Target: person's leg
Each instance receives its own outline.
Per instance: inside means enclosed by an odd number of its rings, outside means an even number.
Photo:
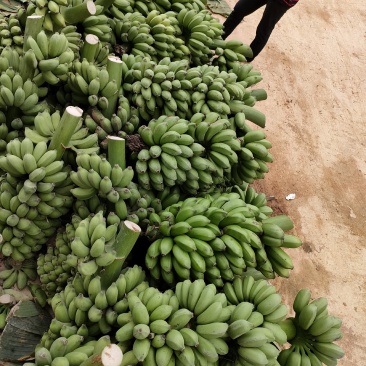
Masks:
[[[244,17],[252,13],[267,3],[267,0],[239,0],[236,4],[233,10],[223,24],[224,29],[224,33],[222,36],[223,39],[226,39],[238,25],[242,21]]]
[[[253,52],[253,58],[247,58],[247,61],[252,61],[262,50],[265,46],[276,24],[281,18],[289,8],[289,7],[275,0],[268,0],[267,4],[265,9],[261,20],[257,27],[255,39],[253,41],[250,46]]]

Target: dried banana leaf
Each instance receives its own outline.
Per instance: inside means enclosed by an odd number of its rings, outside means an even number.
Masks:
[[[40,341],[42,334],[48,330],[52,317],[47,311],[31,301],[22,301],[15,305],[12,309],[7,320],[7,323],[5,328],[0,336],[0,360],[12,362],[18,362],[32,359],[35,347]]]

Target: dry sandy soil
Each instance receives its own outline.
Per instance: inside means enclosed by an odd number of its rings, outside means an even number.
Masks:
[[[252,63],[262,73],[263,81],[257,85],[267,91],[269,97],[255,106],[266,114],[267,120],[265,131],[273,146],[271,151],[275,160],[270,167],[270,173],[256,185],[260,191],[276,198],[272,203],[279,210],[290,216],[296,225],[293,232],[304,241],[302,248],[289,250],[296,265],[289,279],[279,279],[274,282],[287,304],[291,304],[298,290],[305,287],[311,289],[313,297],[328,297],[330,314],[342,317],[344,336],[338,343],[346,352],[346,356],[337,363],[342,366],[366,366],[366,266],[366,214],[365,207],[366,177],[366,52],[366,2],[353,0],[345,2],[335,1],[300,0],[298,4],[287,12],[277,25],[265,49]],[[252,41],[263,10],[261,9],[246,18],[228,39],[239,39],[248,44]],[[297,194],[295,200],[286,200],[286,196],[291,193]],[[232,8],[236,1],[228,0]]]

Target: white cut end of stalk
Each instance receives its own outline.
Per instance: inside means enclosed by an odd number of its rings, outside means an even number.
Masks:
[[[66,108],[66,111],[71,115],[75,117],[81,117],[83,113],[83,110],[81,108],[74,106],[70,106]]]
[[[31,15],[26,18],[28,19],[38,19],[44,17],[41,15]]]
[[[3,237],[0,233],[0,245],[3,241]]]
[[[123,358],[123,354],[121,349],[120,348],[120,347],[115,344],[110,344],[104,348],[101,354],[101,358],[102,364],[104,366],[120,366],[122,362]]]
[[[107,139],[110,140],[119,141],[123,141],[126,140],[122,138],[117,136],[109,136],[108,134]]]
[[[110,56],[108,56],[108,60],[112,62],[118,63],[122,63],[122,61],[119,57],[112,55]]]
[[[141,232],[141,230],[140,226],[131,221],[127,220],[126,221],[125,219],[124,224],[129,230],[137,232]]]
[[[96,35],[92,34],[87,34],[85,38],[85,42],[89,44],[94,45],[99,43],[99,39]]]
[[[93,1],[87,1],[87,9],[90,14],[93,15],[96,13],[96,6]]]

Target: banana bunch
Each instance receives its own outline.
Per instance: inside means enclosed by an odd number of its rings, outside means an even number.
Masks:
[[[125,14],[134,12],[133,6],[135,1],[133,0],[118,0],[113,2],[113,3],[108,9],[111,14],[115,19],[116,20],[123,20],[125,15]]]
[[[206,365],[213,365],[219,360],[219,356],[228,353],[228,347],[224,340],[228,327],[226,321],[230,318],[231,309],[226,309],[226,297],[222,294],[216,294],[216,286],[206,286],[203,280],[193,282],[187,281],[178,283],[175,292],[167,290],[163,293],[151,286],[138,294],[131,291],[127,297],[130,311],[120,316],[116,319],[120,327],[114,335],[125,353],[126,359],[124,365],[134,365],[142,362],[147,365],[167,365],[173,362],[184,365],[197,365],[204,361]],[[214,305],[217,312],[211,312]],[[222,320],[216,320],[221,316]]]
[[[322,297],[311,300],[311,293],[309,289],[301,289],[297,294],[293,303],[293,308],[295,312],[295,317],[287,319],[295,329],[289,340],[291,347],[288,349],[282,350],[278,358],[279,365],[320,365],[324,364],[329,365],[336,365],[339,359],[344,356],[344,350],[334,342],[342,338],[342,333],[341,329],[342,321],[339,317],[328,315],[328,302],[326,298]]]
[[[5,111],[9,108],[15,109],[21,116],[13,119],[11,116],[7,116],[8,121],[10,126],[15,130],[23,128],[24,124],[26,125],[33,124],[34,116],[46,107],[44,103],[39,103],[40,95],[40,90],[35,83],[28,79],[25,82],[20,74],[10,67],[6,71],[2,71],[0,77],[0,109]],[[7,49],[3,49],[2,56],[5,51]]]
[[[161,0],[154,0],[150,2],[145,2],[141,0],[133,0],[131,5],[133,9],[134,12],[138,12],[145,16],[146,17],[152,11],[157,10],[162,13],[166,12],[164,8],[168,6],[169,6],[167,1]]]
[[[10,309],[8,305],[4,304],[0,304],[0,331],[1,331],[5,328],[7,321],[7,317],[10,311]]]
[[[190,10],[194,10],[199,11],[206,10],[207,2],[207,0],[202,0],[204,1],[198,0],[189,1],[187,0],[168,0],[171,4],[171,10],[177,13],[186,8]]]
[[[81,54],[82,38],[82,34],[77,31],[77,27],[74,25],[67,25],[60,30],[60,33],[64,35],[67,39],[68,43],[68,46],[74,53],[76,59],[79,54],[79,51]]]
[[[218,113],[214,112],[209,112],[208,114],[198,113],[192,116],[190,122],[196,125],[191,130],[191,135],[194,139],[195,143],[198,143],[205,147],[205,152],[201,155],[210,161],[214,168],[208,169],[215,172],[214,177],[206,170],[197,170],[199,177],[199,183],[201,191],[207,191],[214,185],[219,185],[224,183],[226,173],[231,171],[231,165],[238,163],[238,156],[236,151],[240,151],[240,143],[236,137],[236,132],[231,127],[230,122],[226,119],[222,119]],[[193,166],[194,170],[197,167]]]
[[[172,61],[167,57],[156,63],[145,57],[141,62],[134,63],[131,69],[125,68],[123,87],[126,96],[130,96],[131,104],[137,108],[143,121],[149,122],[153,118],[157,118],[161,115],[173,116],[177,115],[181,118],[186,118],[190,113],[189,103],[190,103],[189,91],[192,87],[191,83],[186,81],[186,71],[188,68],[188,60]]]
[[[56,150],[48,150],[45,141],[34,145],[28,137],[22,140],[14,139],[7,144],[7,154],[0,157],[0,168],[7,173],[1,177],[0,196],[1,204],[0,217],[3,238],[2,253],[6,256],[12,256],[14,260],[21,261],[32,256],[32,252],[37,252],[41,247],[54,233],[59,225],[59,218],[68,213],[73,201],[70,190],[74,186],[69,177],[69,167],[64,167],[63,161],[56,161]]]
[[[59,125],[61,118],[60,111],[58,110],[51,114],[47,111],[44,111],[37,114],[34,119],[34,127],[25,127],[24,134],[28,138],[35,144],[42,142],[48,143],[52,138]],[[77,153],[81,153],[86,150],[90,153],[93,152],[99,152],[98,141],[98,137],[96,133],[90,134],[87,127],[82,126],[84,121],[80,120],[72,136],[68,147]]]
[[[37,86],[40,86],[46,83],[52,85],[56,85],[62,82],[66,82],[71,65],[74,58],[74,53],[69,46],[68,40],[64,33],[53,33],[49,38],[44,30],[40,31],[35,38],[28,36],[26,43],[27,50],[32,49],[37,63],[38,74],[37,72],[33,79]]]
[[[238,66],[236,65],[247,61],[246,57],[252,57],[253,55],[251,48],[247,45],[243,44],[243,42],[239,40],[229,40],[215,39],[211,47],[214,51],[216,56],[213,60],[213,65],[218,66],[221,71],[228,71],[233,68]]]
[[[112,80],[105,66],[99,67],[93,63],[89,62],[85,59],[81,60],[75,60],[72,65],[72,70],[69,75],[65,88],[71,95],[72,101],[83,105],[97,106],[102,110],[108,108],[108,99],[118,92],[115,80]],[[64,92],[63,90],[60,94]]]
[[[89,131],[97,136],[99,142],[99,146],[104,149],[107,149],[108,143],[107,136],[116,136],[126,138],[129,129],[132,133],[135,129],[134,125],[137,126],[139,122],[137,110],[135,108],[131,109],[128,99],[120,95],[117,113],[112,115],[111,119],[106,118],[96,107],[90,108],[84,119],[83,123]]]
[[[5,269],[0,271],[0,278],[2,281],[2,289],[9,289],[15,285],[19,290],[23,290],[27,285],[29,280],[33,281],[37,279],[37,274],[35,262],[32,260],[26,260],[23,262],[16,262],[8,258],[5,262]]]
[[[26,366],[56,365],[63,365],[76,366],[80,365],[96,356],[99,357],[105,347],[111,346],[111,340],[109,336],[96,337],[91,340],[87,340],[87,336],[84,335],[85,326],[80,332],[80,327],[76,332],[73,326],[67,326],[63,325],[63,336],[60,336],[54,339],[47,339],[47,347],[39,345],[36,347],[35,354],[35,358],[33,363],[25,363]],[[46,339],[47,333],[42,337]]]
[[[86,201],[91,199],[96,196],[102,199],[105,203],[110,202],[115,205],[114,210],[121,220],[125,219],[127,215],[126,206],[123,196],[123,191],[131,182],[134,175],[134,170],[130,167],[123,169],[117,164],[112,167],[106,158],[100,156],[96,153],[88,154],[82,153],[77,155],[76,159],[77,167],[77,171],[70,172],[70,177],[77,187],[70,190],[72,194],[78,201]],[[93,212],[92,207],[90,212]]]
[[[72,254],[69,243],[72,239],[68,233],[71,231],[75,233],[76,223],[68,223],[64,230],[57,232],[55,239],[55,247],[47,246],[47,253],[43,254],[44,253],[39,254],[37,261],[37,273],[39,277],[42,289],[46,294],[49,299],[57,292],[60,292],[66,285],[69,278],[74,276],[75,272],[75,268],[78,258]]]
[[[144,188],[148,190],[152,188],[157,191],[162,191],[166,186],[170,187],[188,184],[188,189],[194,182],[197,184],[192,188],[199,189],[196,176],[192,176],[195,181],[191,181],[190,174],[192,168],[191,161],[195,154],[191,147],[194,142],[193,137],[186,133],[189,127],[189,122],[176,116],[169,117],[164,115],[157,119],[151,120],[147,126],[143,125],[138,130],[140,138],[146,144],[146,148],[139,150],[135,167],[139,184]],[[202,151],[203,147],[197,143],[194,145],[199,145],[197,150]]]
[[[157,62],[164,57],[168,57],[172,58],[175,47],[176,37],[174,36],[175,30],[170,24],[170,18],[165,14],[161,14],[157,11],[151,11],[146,18],[140,12],[126,13],[123,18],[116,21],[114,30],[117,40],[122,43],[118,46],[126,52],[133,55],[138,55],[142,57],[148,57]]]
[[[101,42],[106,43],[114,43],[112,37],[113,39],[113,34],[112,29],[110,23],[110,19],[104,14],[97,14],[87,17],[81,24],[83,30],[84,38],[88,34],[92,34],[97,36]]]
[[[229,303],[235,305],[237,305],[243,302],[248,302],[252,304],[253,311],[252,315],[255,313],[260,313],[260,315],[256,314],[255,316],[258,320],[256,326],[271,327],[268,323],[275,324],[279,324],[287,317],[288,309],[286,305],[282,303],[282,297],[276,290],[275,286],[270,284],[266,279],[255,279],[253,276],[245,275],[241,278],[237,277],[231,282],[226,282],[223,289]],[[276,342],[282,344],[286,342],[287,336],[284,330],[280,326],[273,328]],[[278,330],[275,332],[274,328]]]
[[[89,40],[90,36],[86,35],[83,42],[81,42],[81,46],[82,47],[78,46],[77,53],[78,51],[81,59],[85,58],[89,61],[93,61],[97,66],[103,66],[107,64],[108,56],[112,55],[111,54],[111,45],[108,43],[103,43],[99,41],[98,42],[96,47],[94,51],[90,54],[90,48],[87,52],[88,47],[90,44]],[[68,38],[70,45],[70,38],[68,34],[65,34]],[[94,34],[92,39],[96,39]],[[70,32],[70,35],[74,33]],[[100,39],[97,37],[98,40]],[[80,48],[80,53],[79,51]],[[81,38],[81,34],[80,35]]]
[[[236,185],[229,187],[224,191],[229,192],[236,192],[240,195],[240,199],[242,199],[253,212],[255,217],[257,221],[262,221],[270,217],[273,213],[273,209],[269,206],[267,206],[267,198],[266,194],[262,193],[257,193],[254,187],[250,186],[246,183],[240,186]],[[292,227],[292,223],[287,229],[285,230],[290,230]],[[289,222],[291,220],[288,218]]]
[[[101,280],[100,276],[81,276],[76,274],[69,284],[67,284],[63,291],[56,293],[49,301],[55,316],[49,327],[48,334],[52,339],[63,334],[65,326],[70,326],[79,333],[82,331],[85,337],[89,336],[95,339],[99,336],[109,334],[113,331],[117,332],[121,325],[121,319],[125,318],[129,308],[127,297],[130,292],[139,293],[149,287],[144,280],[145,275],[140,266],[135,266],[124,269],[116,281],[111,284],[107,289],[102,288]],[[49,339],[46,337],[40,341],[42,346],[49,348]]]
[[[268,151],[273,145],[266,139],[266,135],[262,130],[256,129],[250,129],[243,136],[239,138],[240,144],[241,146],[238,152],[238,162],[232,165],[231,173],[229,177],[233,184],[241,185],[243,182],[248,183],[252,183],[257,179],[263,179],[265,174],[270,171],[267,164],[273,161],[272,154]],[[246,115],[243,113],[237,113],[234,118],[235,126],[242,126],[245,122]]]
[[[0,149],[1,153],[6,152],[6,147],[8,142],[14,139],[19,137],[19,131],[17,130],[10,130],[9,132],[9,129],[6,123],[6,116],[4,112],[0,111]]]
[[[220,35],[222,34],[222,26],[219,21],[212,17],[211,13],[209,11],[189,9],[186,6],[184,9],[180,10],[177,16],[178,23],[185,41],[185,44],[191,53],[193,65],[203,65],[209,63],[213,55],[211,49],[216,39],[220,39]]]
[[[44,30],[49,32],[53,32],[66,26],[65,20],[61,10],[63,7],[68,6],[68,0],[31,0],[28,5],[26,11],[27,16],[34,15],[40,15],[44,17],[43,22],[43,26]]]
[[[2,47],[11,46],[20,54],[22,54],[23,50],[24,37],[23,36],[23,30],[21,25],[15,14],[12,14],[7,17],[0,15],[0,44]]]

